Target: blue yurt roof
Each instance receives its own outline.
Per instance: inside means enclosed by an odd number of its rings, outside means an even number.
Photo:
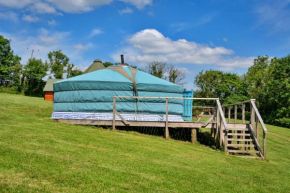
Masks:
[[[81,90],[83,89],[88,90],[93,89],[91,90],[100,89],[108,89],[108,87],[115,87],[110,89],[117,90],[127,90],[130,85],[132,86],[132,81],[127,78],[121,74],[111,69],[103,69],[89,73],[66,79],[58,82],[54,84],[54,88],[56,92],[66,90]],[[177,93],[183,92],[184,89],[180,86],[167,81],[144,72],[139,70],[137,70],[135,78],[138,90],[143,90],[161,92],[163,91]],[[123,66],[123,68],[132,78],[132,74],[128,66]],[[99,82],[99,85],[94,83]],[[78,82],[80,84],[75,84]],[[75,86],[70,86],[73,84]]]

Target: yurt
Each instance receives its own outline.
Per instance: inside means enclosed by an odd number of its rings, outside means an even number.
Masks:
[[[134,96],[157,97],[183,97],[184,88],[180,86],[125,65],[121,65],[110,67],[71,78],[59,81],[53,84],[54,92],[54,105],[52,119],[83,119],[106,120],[112,120],[113,108],[113,96]],[[126,120],[135,121],[163,121],[165,116],[165,99],[130,99],[118,98],[116,101],[116,109]],[[169,121],[182,121],[183,107],[183,100],[175,99],[170,99],[168,107]]]

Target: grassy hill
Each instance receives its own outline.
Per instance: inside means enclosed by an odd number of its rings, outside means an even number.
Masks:
[[[269,131],[267,140],[268,154],[268,160],[248,159],[231,156],[199,144],[193,145],[187,142],[172,140],[167,141],[160,137],[139,134],[139,133],[120,131],[115,132],[97,127],[60,124],[50,119],[53,104],[40,98],[28,97],[0,93],[0,192],[273,192],[290,192],[290,130],[285,128],[266,125]]]

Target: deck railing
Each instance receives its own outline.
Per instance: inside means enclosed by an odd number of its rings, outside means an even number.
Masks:
[[[249,128],[254,137],[254,139],[257,145],[258,145],[258,149],[262,158],[266,159],[266,139],[267,129],[266,127],[255,103],[255,99],[251,99],[249,100],[232,104],[223,105],[223,111],[225,115],[226,113],[226,109],[228,110],[227,115],[228,113],[228,122],[230,125],[231,121],[231,110],[233,106],[234,112],[234,123],[237,123],[238,119],[238,110],[240,106],[241,108],[241,114],[242,124],[246,124],[246,105],[249,105],[250,113]],[[263,138],[262,140],[263,146],[262,150],[259,144],[260,132],[259,126],[261,125],[263,133]]]
[[[169,99],[191,100],[209,100],[216,101],[216,107],[205,107],[208,108],[213,108],[215,109],[215,113],[212,117],[212,118],[205,122],[205,125],[211,121],[215,121],[215,135],[214,135],[217,141],[219,141],[219,145],[222,146],[226,147],[226,143],[227,138],[225,138],[227,130],[228,129],[225,117],[222,111],[222,107],[220,102],[218,98],[196,98],[170,97],[150,97],[130,96],[114,96],[113,99],[113,122],[112,124],[113,130],[116,130],[116,115],[121,118],[122,122],[126,125],[126,120],[124,120],[120,114],[116,109],[116,106],[117,98],[130,99],[161,99],[165,100],[165,130],[164,135],[165,139],[169,139],[169,129],[168,124],[169,126],[168,119],[168,110],[169,102],[168,104]]]

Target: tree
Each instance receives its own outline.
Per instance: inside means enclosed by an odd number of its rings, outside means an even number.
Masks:
[[[270,71],[269,64],[270,66],[270,61],[268,56],[259,57],[256,59],[254,59],[254,65],[250,67],[244,77],[245,83],[247,84],[248,90],[247,88],[250,97],[255,99],[259,99],[257,101],[258,108],[259,106],[259,102],[262,102],[262,100],[265,96],[264,89],[268,82],[270,77]]]
[[[24,66],[24,69],[23,74],[25,77],[26,81],[25,90],[25,94],[28,95],[38,96],[42,96],[43,90],[45,83],[42,79],[45,77],[48,70],[48,65],[43,63],[41,59],[37,59],[33,58],[28,61],[27,65]]]
[[[103,64],[106,68],[110,66],[115,65],[113,63],[109,62],[104,62]]]
[[[11,48],[10,44],[10,40],[6,39],[2,36],[0,34],[0,85],[5,85],[6,87],[9,83],[13,85],[14,83],[14,81],[18,83],[19,83],[19,76],[15,76],[17,75],[14,73],[12,72],[18,72],[18,66],[19,68],[21,58],[19,56],[15,55],[14,54],[13,50]],[[18,65],[17,67],[15,66]]]
[[[268,71],[269,77],[266,85],[263,90],[264,95],[262,99],[262,105],[260,105],[260,109],[262,110],[262,114],[265,115],[266,121],[270,123],[273,123],[285,126],[290,128],[290,54],[286,57],[282,58],[273,58],[269,67],[268,66]]]
[[[74,77],[82,74],[83,72],[79,69],[76,67],[75,69],[74,66],[75,68],[74,64],[68,64],[67,69],[67,78]]]
[[[146,72],[150,74],[159,78],[164,78],[164,76],[166,72],[168,67],[166,63],[162,62],[155,61],[148,63],[142,71]]]
[[[220,98],[221,102],[222,103],[226,104],[228,103],[232,103],[245,100],[247,99],[246,86],[242,79],[236,74],[226,73],[219,71],[211,70],[207,70],[209,71],[201,71],[195,78],[195,83],[198,88],[198,90],[194,92],[196,97],[208,98]]]
[[[69,58],[64,54],[63,54],[61,50],[59,50],[57,51],[49,52],[48,54],[49,62],[49,66],[51,70],[51,73],[55,75],[53,76],[57,79],[61,79],[63,78],[63,74],[65,71],[65,67],[67,67],[69,60]]]
[[[181,87],[184,83],[183,81],[185,77],[185,72],[180,69],[175,67],[172,65],[169,66],[168,74],[168,78],[169,82],[171,82],[175,84],[181,85]]]

